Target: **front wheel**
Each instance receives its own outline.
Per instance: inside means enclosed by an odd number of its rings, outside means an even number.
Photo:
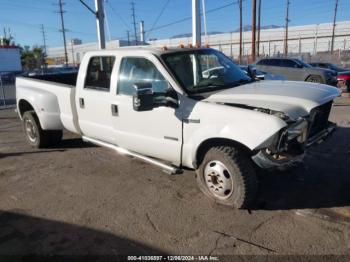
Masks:
[[[210,149],[206,154],[196,173],[197,173],[196,178],[199,187],[203,193],[220,204],[232,206],[235,208],[249,208],[254,202],[257,192],[257,180],[255,171],[247,156],[241,153],[236,149],[232,147],[218,146]]]

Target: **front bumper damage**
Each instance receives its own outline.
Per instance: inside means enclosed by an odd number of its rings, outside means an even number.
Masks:
[[[252,160],[262,169],[286,169],[299,163],[302,161],[305,155],[305,152],[295,155],[290,154],[286,153],[281,155],[282,157],[276,158],[270,155],[264,150],[260,150],[258,153],[252,156]],[[304,145],[305,151],[309,147],[315,144],[320,144],[329,137],[336,128],[336,124],[332,123],[329,123],[326,129],[325,129],[310,137],[305,140]]]

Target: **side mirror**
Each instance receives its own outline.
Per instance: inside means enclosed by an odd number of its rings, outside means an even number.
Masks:
[[[148,111],[152,110],[154,106],[152,85],[153,84],[145,82],[147,83],[135,83],[134,85],[134,89],[135,87],[136,91],[133,96],[133,109],[136,111]]]
[[[249,77],[255,80],[257,80],[256,70],[252,65],[248,65],[247,69],[247,73]]]

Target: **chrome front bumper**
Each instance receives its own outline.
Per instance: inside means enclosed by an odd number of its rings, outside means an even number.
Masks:
[[[286,160],[277,160],[273,158],[266,153],[260,150],[258,153],[253,156],[252,155],[252,159],[260,168],[265,169],[285,169],[298,163],[302,162],[302,161],[304,157],[305,153],[289,158]],[[305,146],[307,148],[317,143],[317,144],[321,143],[336,129],[336,125],[332,123],[328,125],[328,127],[315,135],[307,139]]]

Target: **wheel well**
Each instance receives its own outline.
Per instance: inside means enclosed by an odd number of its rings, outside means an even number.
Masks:
[[[193,163],[195,168],[197,168],[203,160],[206,153],[210,148],[217,146],[231,146],[238,149],[242,150],[245,154],[250,155],[252,154],[252,152],[249,148],[242,144],[236,141],[230,139],[220,138],[212,138],[202,142],[199,146],[197,150],[196,155],[195,163]]]
[[[323,80],[322,76],[313,74],[308,75],[305,79],[306,82],[310,77],[317,77],[322,79]]]
[[[18,106],[20,115],[23,116],[24,113],[28,111],[34,111],[34,108],[33,107],[28,101],[24,100],[20,100]]]

